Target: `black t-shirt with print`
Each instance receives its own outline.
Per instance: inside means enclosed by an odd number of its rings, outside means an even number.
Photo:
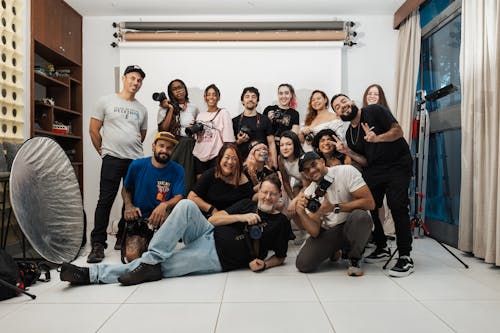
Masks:
[[[273,132],[276,137],[281,137],[282,132],[292,129],[293,125],[299,125],[299,114],[296,110],[291,108],[287,109],[283,109],[276,105],[272,105],[265,108],[263,114],[267,116],[270,111],[276,111],[280,112],[282,116],[279,118],[275,118],[271,120],[273,129]]]
[[[228,271],[241,268],[248,268],[248,263],[254,259],[250,251],[251,241],[244,230],[248,223],[240,222],[215,227],[214,232],[215,245],[223,271]],[[287,256],[288,242],[292,234],[290,222],[283,213],[271,214],[265,213],[259,210],[258,213],[261,218],[262,228],[262,236],[259,242],[259,251],[258,258],[264,260],[267,256],[269,251],[273,251],[277,257],[284,258]],[[238,202],[224,210],[229,214],[243,214],[257,212],[257,202],[247,199]]]
[[[237,146],[244,160],[248,156],[249,152],[249,146],[251,142],[256,140],[267,144],[267,136],[273,135],[273,130],[272,125],[268,117],[261,114],[257,112],[256,116],[248,117],[241,114],[236,117],[232,119],[235,138],[237,137],[237,135],[242,127],[246,127],[250,129],[250,140]]]

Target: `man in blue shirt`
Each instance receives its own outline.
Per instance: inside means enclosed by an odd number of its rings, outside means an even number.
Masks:
[[[182,199],[185,197],[184,182],[184,171],[183,167],[174,161],[169,160],[178,142],[173,134],[166,132],[159,132],[155,137],[152,147],[153,151],[153,156],[134,160],[130,165],[125,179],[122,194],[125,208],[124,213],[125,220],[130,221],[134,220],[140,217],[148,218],[150,224],[155,227],[159,227],[166,219],[170,210]]]

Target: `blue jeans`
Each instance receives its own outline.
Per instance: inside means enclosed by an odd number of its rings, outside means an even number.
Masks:
[[[162,277],[173,277],[196,273],[203,274],[221,272],[222,268],[217,253],[213,233],[214,227],[201,213],[197,205],[189,200],[181,200],[175,207],[169,216],[153,237],[146,252],[139,258],[127,264],[97,264],[89,267],[90,279],[91,283],[117,283],[120,276],[134,269],[142,263],[151,264],[161,264]],[[179,239],[183,240],[185,247],[175,250]]]

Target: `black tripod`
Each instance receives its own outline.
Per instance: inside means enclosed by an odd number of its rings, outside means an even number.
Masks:
[[[433,102],[440,98],[444,97],[457,90],[456,86],[450,84],[428,95],[423,91],[418,91],[416,97],[415,112],[416,114],[413,128],[412,139],[415,140],[415,153],[414,157],[415,173],[414,211],[414,215],[410,222],[412,235],[416,228],[423,231],[424,235],[436,241],[449,253],[461,263],[466,268],[470,267],[465,263],[452,252],[440,241],[431,235],[428,226],[424,223],[425,215],[425,196],[427,176],[428,141],[430,124],[428,112],[425,105],[426,102]],[[396,249],[382,268],[385,269],[396,253]]]

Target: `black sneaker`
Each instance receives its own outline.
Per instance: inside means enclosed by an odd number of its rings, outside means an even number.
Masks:
[[[92,249],[89,255],[88,254],[87,262],[90,263],[97,263],[101,262],[104,258],[104,250],[105,246],[101,243],[96,242],[92,244]]]
[[[366,257],[365,257],[364,261],[368,263],[373,263],[385,261],[389,259],[391,255],[390,249],[388,247],[382,248],[378,248],[377,246],[377,248]]]
[[[122,242],[121,235],[119,238],[118,235],[114,246],[114,250],[116,250],[120,251],[122,246]]]
[[[393,277],[404,277],[408,276],[412,273],[414,272],[414,264],[412,259],[408,256],[400,256],[395,265],[389,271],[389,275]]]
[[[118,280],[121,284],[128,286],[130,285],[134,285],[146,282],[158,281],[158,280],[162,279],[162,274],[160,264],[151,265],[149,264],[142,263],[131,271],[119,277]]]
[[[85,285],[90,284],[89,268],[85,267],[81,267],[68,263],[63,263],[61,267],[60,276],[60,280],[69,282],[74,285]]]
[[[347,273],[350,276],[361,276],[364,274],[361,268],[360,259],[356,259],[352,258],[348,261],[350,262]]]

